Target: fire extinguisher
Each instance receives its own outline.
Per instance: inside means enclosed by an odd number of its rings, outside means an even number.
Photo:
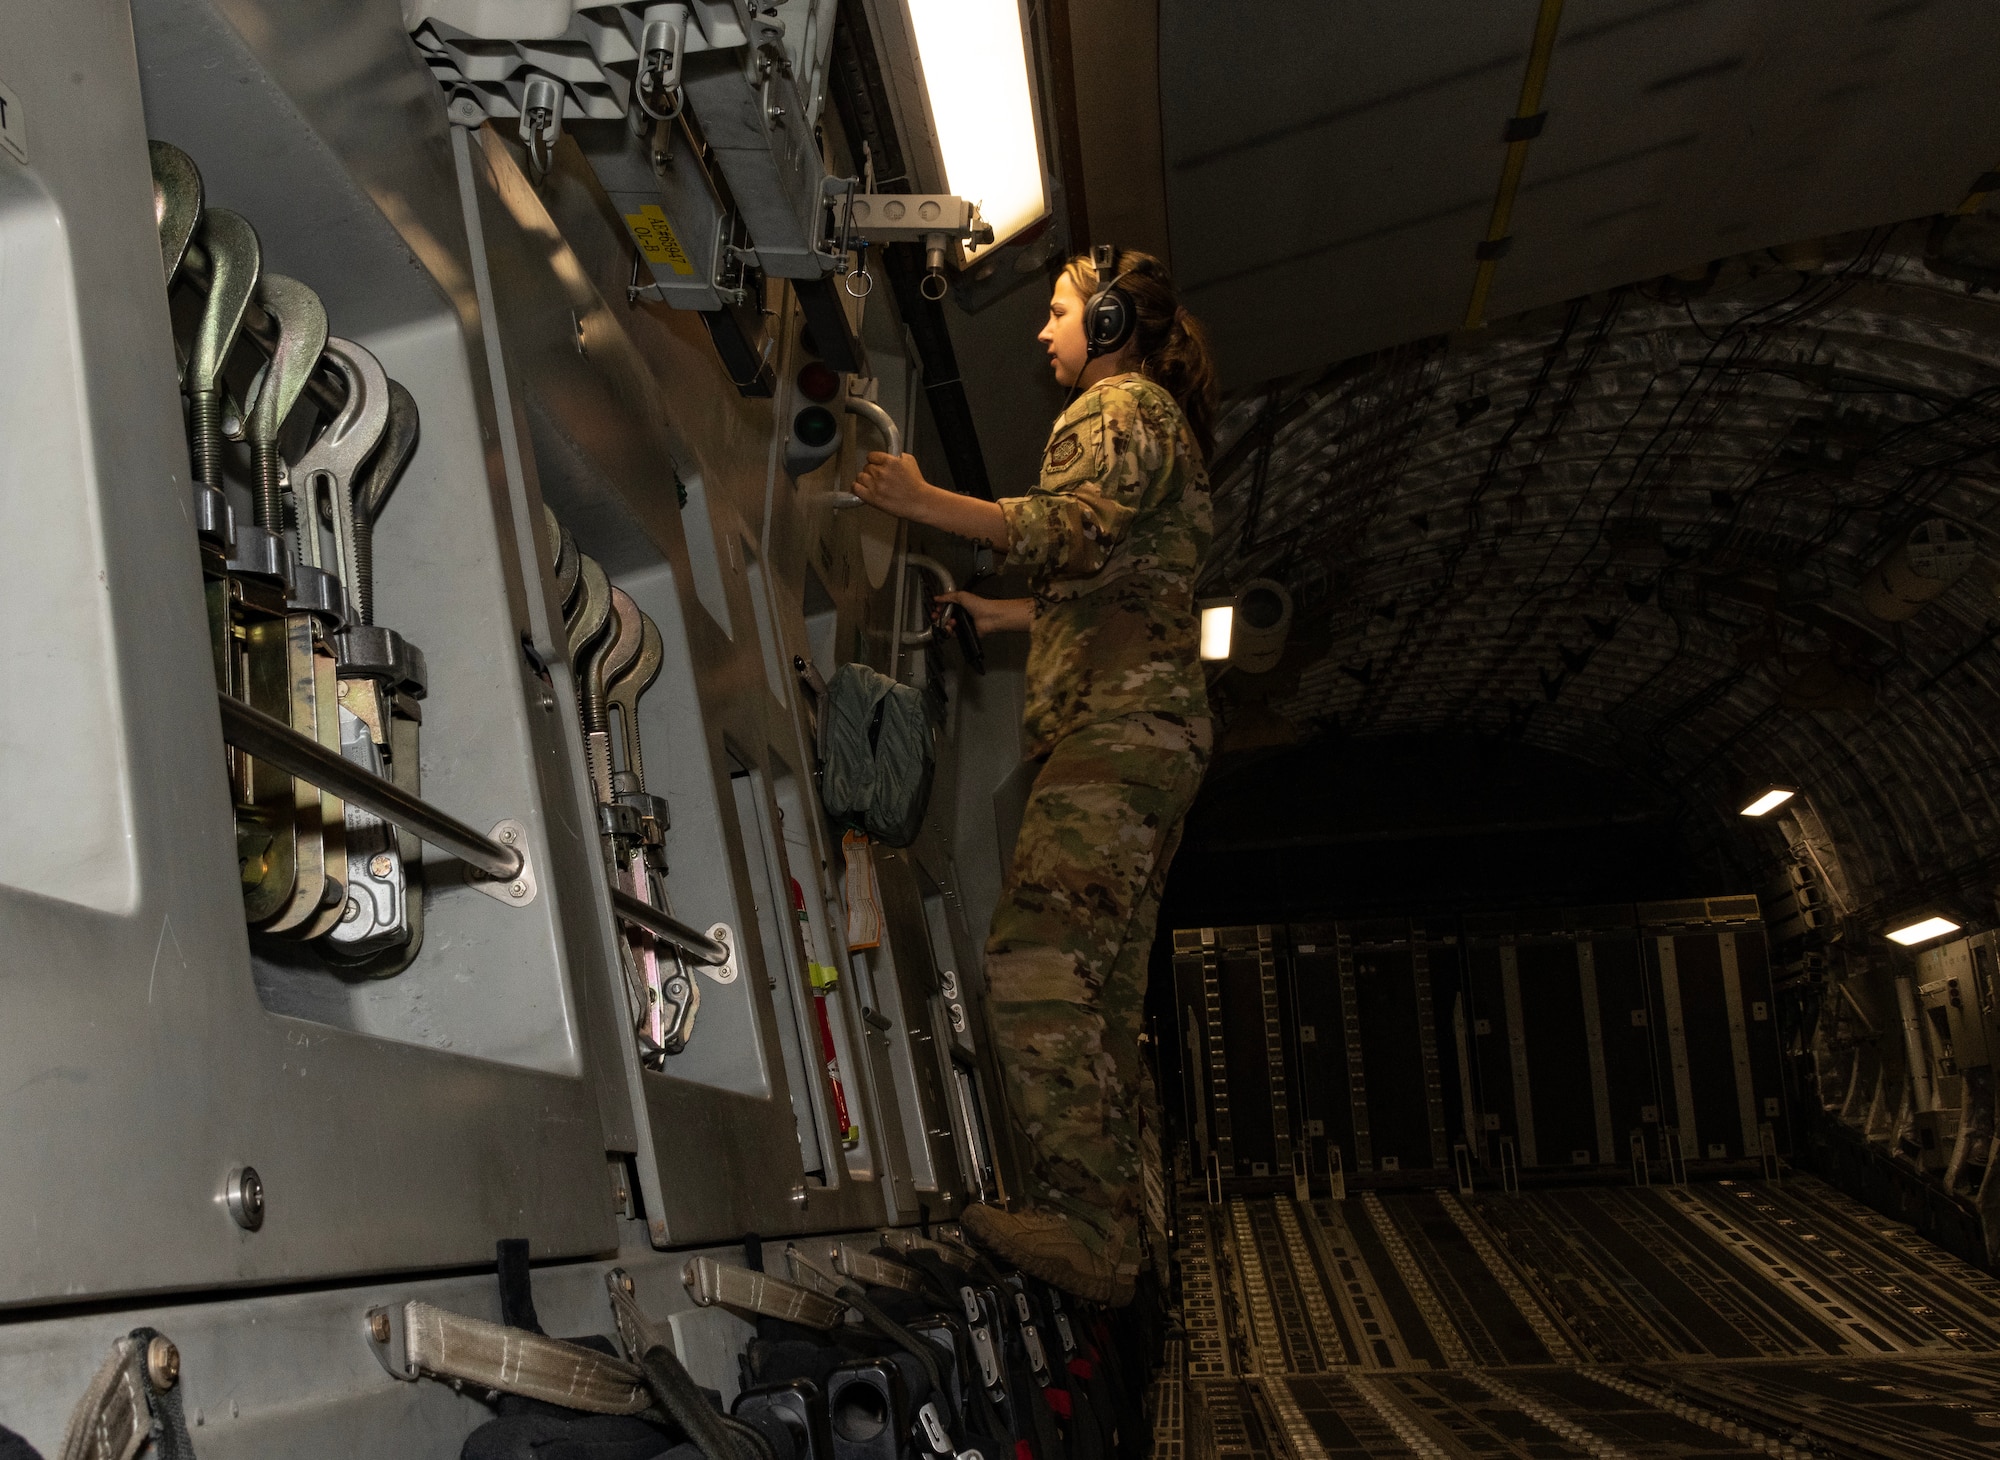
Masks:
[[[794,913],[799,923],[817,1020],[823,1057],[832,1092],[835,1119],[840,1129],[843,1146],[851,1148],[858,1143],[859,1129],[851,1120],[828,1011],[828,994],[837,985],[839,974],[835,967],[818,962],[814,957],[813,941],[803,890],[797,878],[791,878],[791,889]]]

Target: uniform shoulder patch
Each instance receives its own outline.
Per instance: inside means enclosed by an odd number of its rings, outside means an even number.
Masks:
[[[1059,438],[1048,448],[1047,460],[1050,470],[1061,470],[1075,463],[1083,453],[1083,446],[1076,430],[1072,430]]]

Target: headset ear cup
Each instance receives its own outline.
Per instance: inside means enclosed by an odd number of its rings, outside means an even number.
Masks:
[[[1091,357],[1114,352],[1122,347],[1132,332],[1133,314],[1126,296],[1115,288],[1106,288],[1093,295],[1086,308],[1087,339],[1088,353]]]

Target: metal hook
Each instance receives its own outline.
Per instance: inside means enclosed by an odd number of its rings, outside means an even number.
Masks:
[[[547,174],[552,158],[552,146],[561,134],[563,88],[553,78],[537,74],[529,77],[523,90],[518,133],[526,147],[530,171],[537,181]]]
[[[642,112],[656,121],[666,122],[678,118],[685,103],[680,86],[681,69],[688,15],[684,7],[676,6],[663,18],[649,20],[645,26],[640,47],[642,62],[633,89],[634,99]],[[653,92],[672,98],[671,109],[657,110],[649,98]]]

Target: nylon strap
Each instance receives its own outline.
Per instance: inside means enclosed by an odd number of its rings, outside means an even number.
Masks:
[[[414,1300],[403,1307],[407,1365],[433,1376],[458,1380],[591,1413],[635,1416],[653,1408],[653,1396],[638,1366],[577,1345],[440,1309]]]
[[[155,1390],[147,1379],[147,1350],[156,1330],[141,1328],[116,1341],[70,1416],[57,1460],[130,1460],[151,1442],[156,1460],[194,1460],[194,1452],[184,1422],[177,1383],[162,1391]]]
[[[912,1333],[877,1307],[858,1284],[841,1278],[816,1265],[795,1246],[788,1246],[787,1255],[796,1270],[802,1268],[833,1287],[840,1299],[849,1305],[864,1323],[905,1350],[921,1365],[930,1384],[933,1399],[942,1406],[947,1415],[952,1414],[952,1400],[944,1385],[936,1346]]]
[[[762,1273],[720,1263],[703,1255],[689,1260],[683,1272],[684,1284],[698,1307],[723,1306],[829,1331],[844,1322],[845,1308],[842,1302]]]
[[[116,1341],[69,1418],[58,1460],[131,1460],[151,1437],[152,1419],[146,1396],[143,1346],[128,1337]]]
[[[622,1268],[614,1268],[607,1275],[606,1284],[621,1345],[628,1358],[636,1365],[651,1348],[662,1347],[673,1353],[677,1347],[668,1328],[653,1323],[639,1306],[631,1280]]]

